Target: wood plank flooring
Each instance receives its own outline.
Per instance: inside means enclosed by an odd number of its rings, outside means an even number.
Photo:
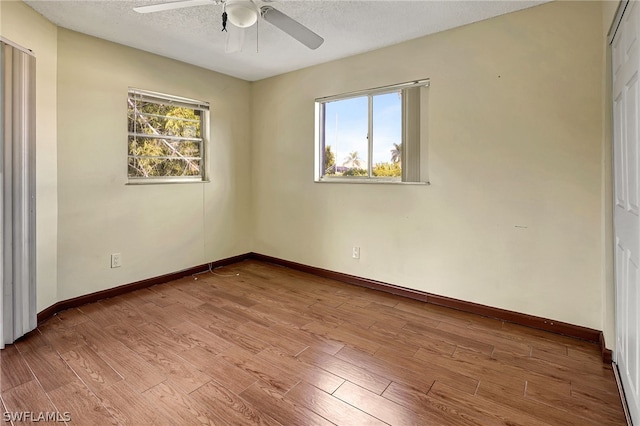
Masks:
[[[626,423],[611,368],[602,364],[598,345],[325,279],[258,261],[245,261],[208,273],[145,289],[59,313],[24,338],[0,352],[0,403],[7,412],[69,412],[71,425],[129,424],[134,425],[235,425],[244,424],[289,425],[618,425]]]

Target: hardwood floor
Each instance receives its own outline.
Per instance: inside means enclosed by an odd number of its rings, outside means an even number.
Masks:
[[[598,345],[345,284],[257,261],[245,261],[196,277],[190,277],[58,313],[20,341],[1,351],[1,402],[8,413],[68,413],[72,425],[129,424],[133,425],[250,424],[281,425],[603,425],[626,424],[612,370],[602,363]]]

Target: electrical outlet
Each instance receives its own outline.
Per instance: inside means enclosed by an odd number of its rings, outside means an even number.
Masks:
[[[352,257],[355,259],[359,259],[360,257],[360,247],[356,246],[354,246],[352,252]]]
[[[114,253],[112,254],[111,255],[111,268],[118,268],[122,266],[122,255],[119,253]]]

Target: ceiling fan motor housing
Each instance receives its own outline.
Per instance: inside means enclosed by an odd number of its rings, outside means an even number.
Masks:
[[[257,7],[252,1],[244,0],[227,0],[225,3],[225,10],[227,13],[229,22],[235,26],[241,28],[246,28],[255,24],[258,18],[259,13]]]

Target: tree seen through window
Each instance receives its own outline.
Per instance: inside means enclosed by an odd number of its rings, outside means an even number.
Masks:
[[[191,107],[182,103],[175,103],[170,100],[164,103],[156,98],[150,99],[129,94],[128,103],[128,178],[202,177],[204,138],[203,139],[204,111],[196,107]]]

